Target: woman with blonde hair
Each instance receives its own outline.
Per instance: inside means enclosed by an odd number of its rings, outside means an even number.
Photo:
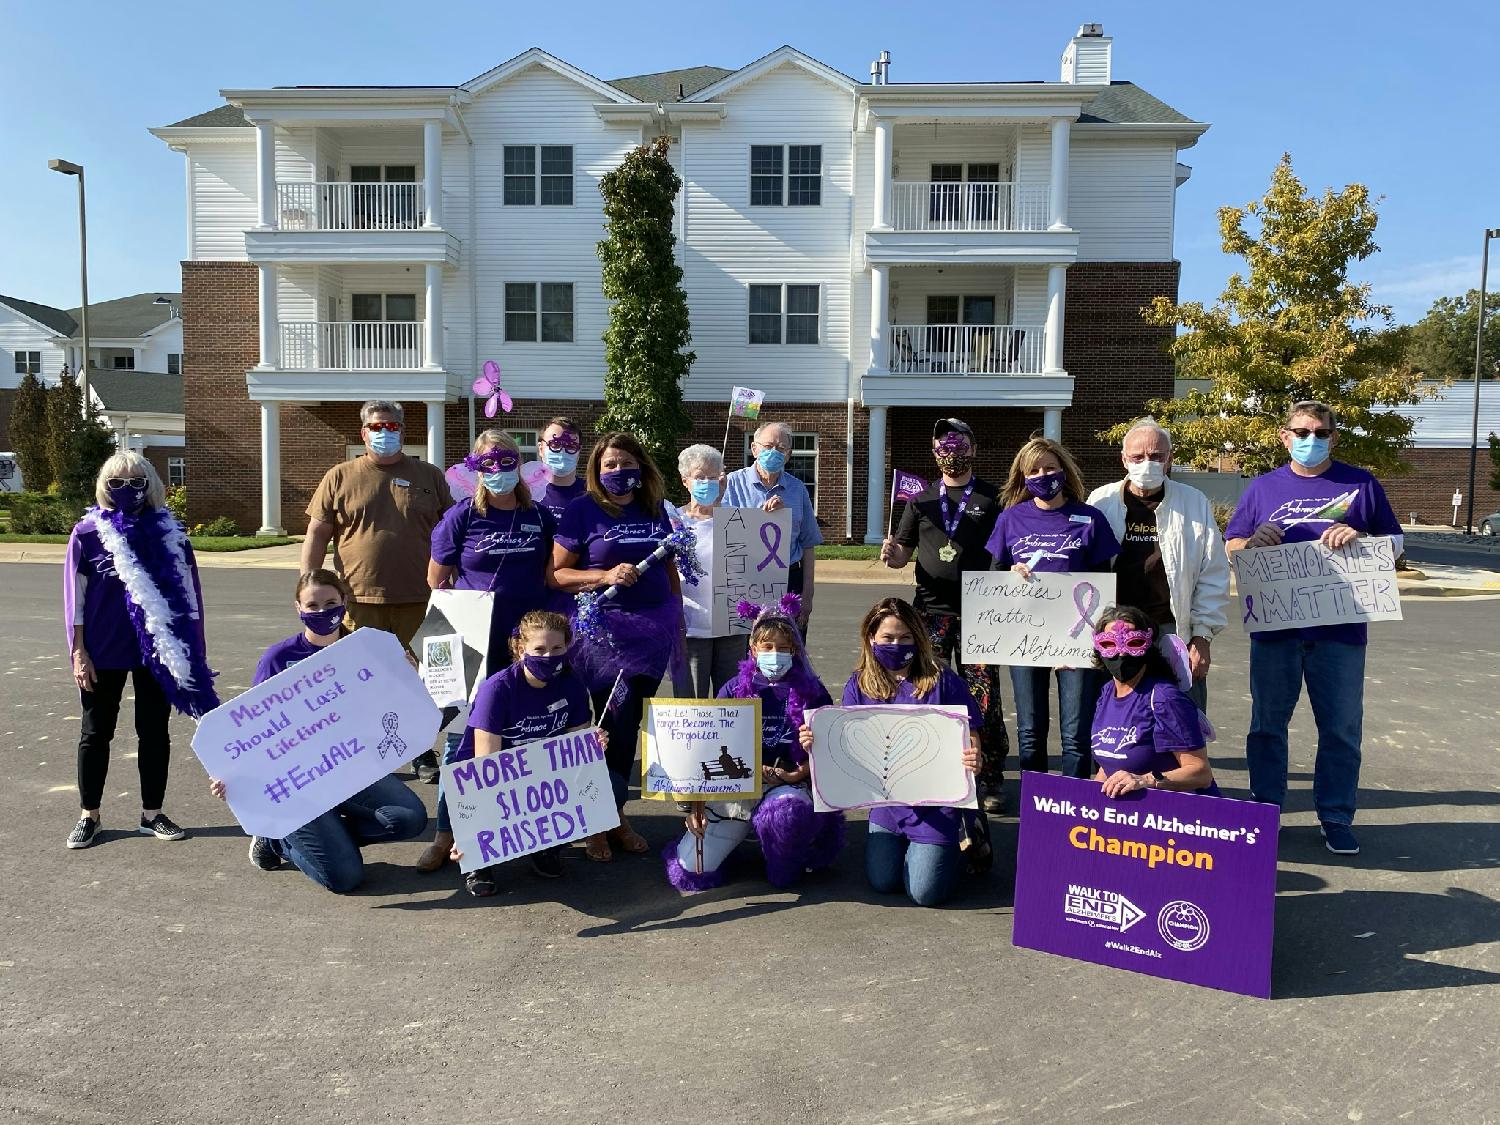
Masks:
[[[1107,572],[1120,547],[1105,515],[1083,501],[1086,492],[1075,460],[1061,444],[1045,438],[1035,438],[1023,445],[1013,460],[1001,497],[1005,507],[986,546],[993,559],[992,569],[1014,571],[1025,581],[1035,572]],[[1063,775],[1083,779],[1092,775],[1089,749],[1093,707],[1091,671],[1081,668],[1056,668]],[[1012,666],[1010,670],[1016,707],[1019,769],[1040,772],[1047,771],[1047,741],[1050,724],[1049,668]]]
[[[138,832],[166,840],[181,840],[186,834],[162,812],[170,752],[168,722],[172,707],[196,719],[219,705],[206,655],[201,593],[194,554],[185,531],[166,508],[164,487],[154,468],[137,452],[122,449],[105,461],[96,479],[95,502],[74,527],[68,543],[63,591],[65,624],[82,710],[77,772],[82,816],[65,843],[71,849],[87,848],[99,840],[101,802],[107,776],[110,750],[127,677],[133,682],[142,812]]]

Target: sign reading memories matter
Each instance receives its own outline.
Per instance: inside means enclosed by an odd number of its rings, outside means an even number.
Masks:
[[[643,797],[667,800],[734,800],[758,798],[761,794],[761,700],[757,698],[704,700],[648,699],[640,737]]]
[[[1091,667],[1093,622],[1115,599],[1116,579],[1113,573],[1067,573],[1033,572],[1028,580],[1011,571],[981,571],[962,574],[963,663],[1042,667]]]
[[[209,712],[199,722],[191,746],[210,776],[223,780],[228,807],[247,833],[279,840],[343,802],[430,747],[438,730],[440,713],[395,635],[374,629],[360,629]]]
[[[1239,611],[1245,633],[1255,633],[1307,627],[1403,619],[1395,567],[1396,553],[1392,537],[1358,537],[1340,548],[1330,548],[1315,540],[1240,550],[1233,555]]]
[[[773,605],[787,592],[791,535],[791,512],[784,508],[769,513],[757,508],[720,508],[714,508],[712,557],[713,627],[715,636],[748,634],[752,624],[739,618],[736,608],[742,600],[759,605]]]
[[[1142,973],[1264,998],[1270,994],[1279,809],[1273,805],[1159,790],[1142,790],[1120,799],[1107,798],[1098,782],[1025,772],[1022,785],[1013,934],[1015,945]]]

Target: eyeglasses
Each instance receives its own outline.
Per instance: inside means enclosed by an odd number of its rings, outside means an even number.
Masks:
[[[1148,461],[1156,462],[1160,463],[1165,461],[1167,454],[1159,452],[1153,452],[1144,454],[1125,455],[1125,460],[1130,463],[1134,464],[1138,464]]]
[[[769,443],[756,441],[751,444],[762,450],[776,449],[787,454],[791,454],[791,446],[789,442],[773,442]]]
[[[543,439],[540,443],[553,452],[563,452],[576,453],[580,451],[581,445],[579,437],[571,433],[565,433],[551,439]]]
[[[1334,431],[1332,427],[1318,427],[1314,429],[1303,427],[1286,427],[1287,432],[1291,433],[1299,439],[1305,439],[1311,435],[1315,436],[1320,439],[1328,439],[1333,435]]]
[[[520,466],[521,458],[515,451],[503,449],[493,449],[477,455],[471,454],[464,458],[465,465],[473,471],[489,473],[493,472],[514,471]]]
[[[128,487],[138,491],[145,491],[148,483],[146,477],[133,477],[129,478],[111,477],[105,481],[107,489],[120,489]]]
[[[404,428],[401,422],[371,422],[365,424],[364,428],[372,432],[379,432],[384,431],[395,432],[399,432]]]
[[[1152,630],[1124,629],[1108,629],[1095,634],[1093,638],[1093,647],[1101,657],[1110,658],[1122,652],[1132,656],[1143,656],[1151,646],[1154,634]]]

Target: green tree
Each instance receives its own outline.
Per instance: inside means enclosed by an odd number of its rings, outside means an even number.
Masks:
[[[63,500],[79,513],[90,504],[95,503],[95,487],[98,474],[104,463],[116,450],[115,440],[111,431],[95,417],[85,419],[79,418],[68,439],[69,461],[66,469],[58,478],[59,492]]]
[[[58,385],[48,392],[46,407],[46,448],[51,470],[51,480],[60,483],[67,472],[72,454],[72,436],[83,425],[81,392],[74,377],[66,372],[61,375]]]
[[[1493,431],[1488,434],[1489,453],[1492,465],[1489,487],[1494,490],[1500,490],[1500,439]]]
[[[37,375],[27,373],[20,382],[14,399],[9,427],[10,438],[26,489],[39,492],[46,491],[55,479],[48,447],[48,401],[50,392]]]
[[[691,339],[687,298],[682,286],[682,271],[675,261],[674,201],[682,183],[669,161],[669,141],[664,136],[627,154],[621,165],[601,178],[607,236],[596,247],[602,266],[603,295],[612,302],[605,338],[605,412],[598,424],[601,430],[624,430],[638,436],[671,482],[675,480],[675,447],[691,426],[682,385],[697,356],[686,348]]]
[[[1476,287],[1460,297],[1445,297],[1437,300],[1422,319],[1410,328],[1410,341],[1407,357],[1413,367],[1432,380],[1472,379],[1473,375],[1478,318],[1479,293]],[[1491,324],[1500,319],[1500,293],[1492,292],[1486,295],[1486,340],[1480,366],[1482,379],[1495,379],[1500,373],[1500,330],[1490,331]]]
[[[1404,360],[1405,334],[1392,329],[1390,308],[1373,302],[1369,286],[1349,281],[1349,266],[1374,255],[1377,214],[1366,187],[1357,184],[1311,197],[1294,173],[1289,155],[1282,155],[1262,200],[1218,211],[1223,252],[1245,259],[1246,272],[1233,274],[1214,306],[1157,298],[1141,312],[1148,323],[1180,329],[1170,346],[1180,378],[1206,381],[1208,387],[1147,404],[1154,415],[1172,428],[1175,458],[1204,467],[1229,453],[1246,473],[1260,473],[1284,463],[1286,456],[1277,432],[1289,405],[1300,399],[1319,399],[1333,406],[1340,426],[1338,457],[1384,475],[1406,471],[1400,455],[1409,444],[1413,421],[1385,408],[1421,400],[1421,379]],[[1120,441],[1128,422],[1100,436]]]

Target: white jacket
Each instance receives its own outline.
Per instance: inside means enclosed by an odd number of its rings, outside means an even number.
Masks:
[[[1226,611],[1229,598],[1229,565],[1224,542],[1207,497],[1199,490],[1168,478],[1164,483],[1165,493],[1156,513],[1161,554],[1168,583],[1170,604],[1178,633],[1186,639],[1196,637],[1213,638],[1227,623]],[[1094,489],[1086,502],[1103,512],[1118,540],[1124,541],[1125,506],[1123,492],[1126,482],[1122,480]]]

